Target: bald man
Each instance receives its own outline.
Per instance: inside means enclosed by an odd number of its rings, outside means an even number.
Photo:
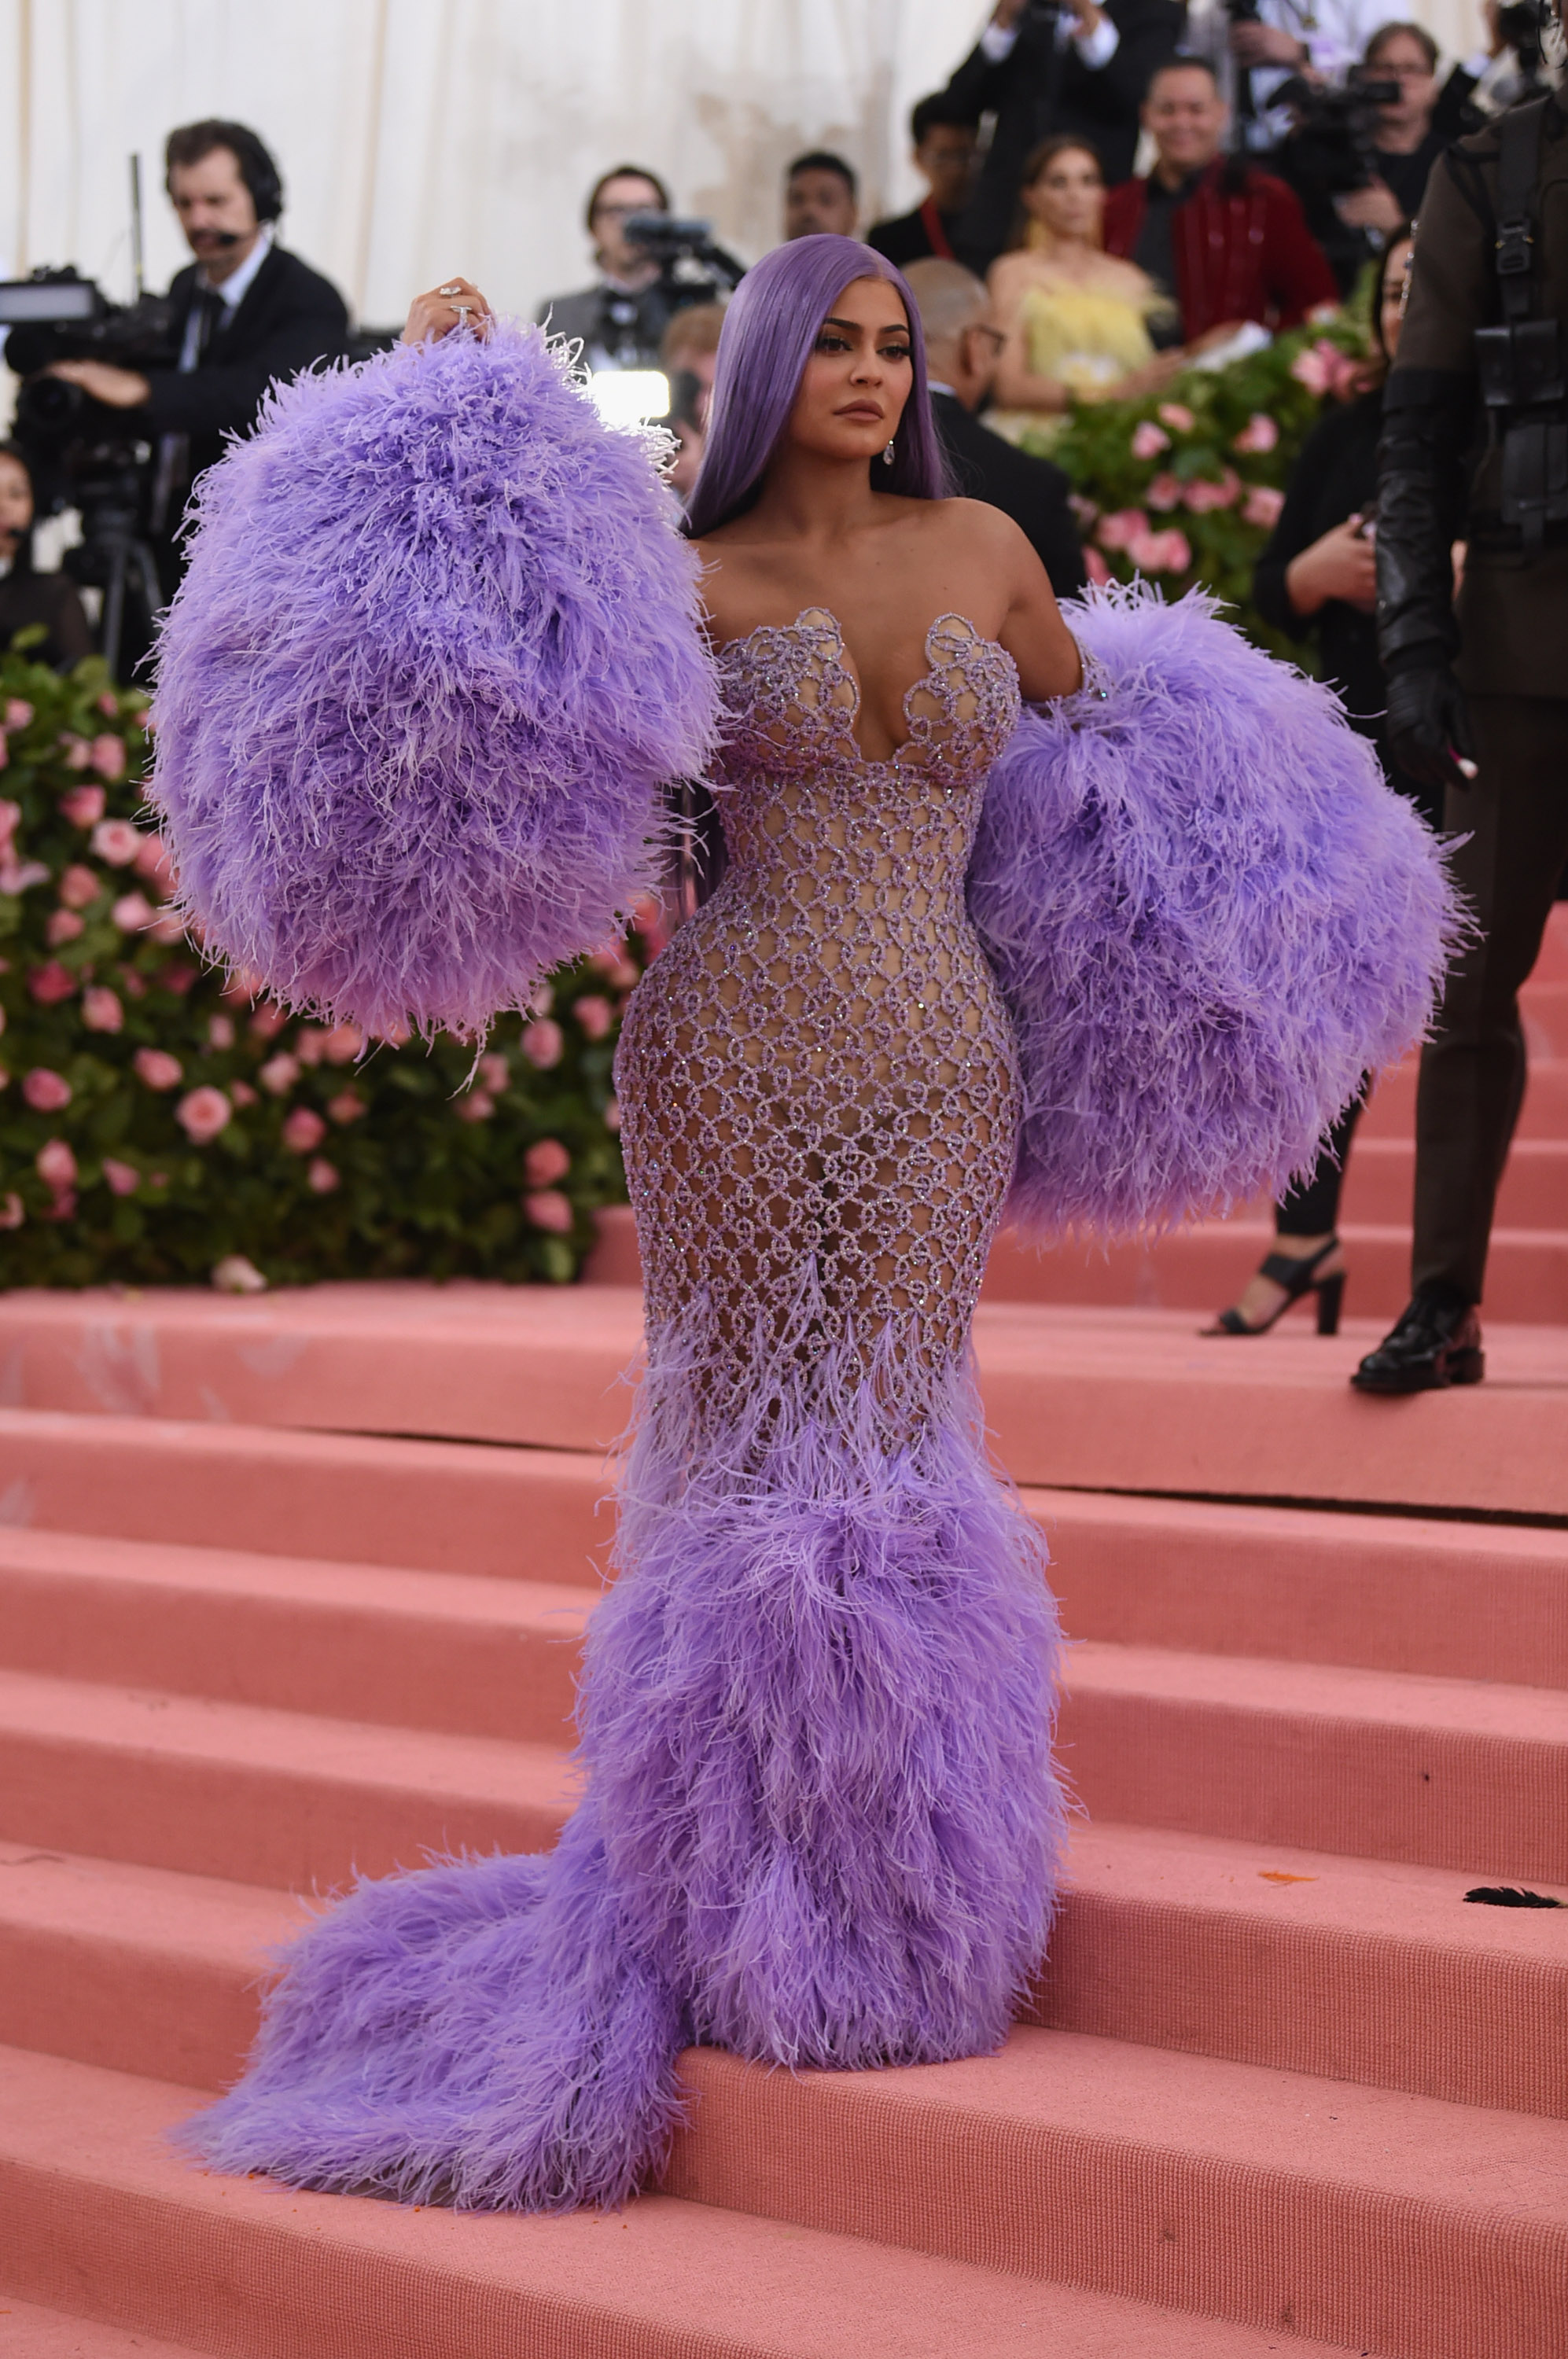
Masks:
[[[974,413],[990,388],[1003,342],[985,285],[954,261],[932,258],[913,262],[905,274],[918,304],[926,343],[933,414],[961,493],[996,506],[1018,524],[1039,554],[1059,599],[1081,593],[1086,584],[1086,571],[1069,502],[1070,480],[1060,467],[1019,451],[979,422]]]

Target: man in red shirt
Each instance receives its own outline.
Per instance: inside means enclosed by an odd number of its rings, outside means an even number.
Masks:
[[[1188,344],[1250,321],[1273,330],[1297,325],[1320,305],[1334,307],[1339,299],[1333,270],[1307,227],[1299,200],[1282,180],[1222,151],[1228,114],[1211,68],[1200,60],[1177,58],[1154,74],[1144,102],[1141,120],[1156,144],[1157,160],[1149,179],[1126,181],[1108,193],[1103,230],[1107,252],[1133,260],[1173,297],[1181,311],[1181,340]]]

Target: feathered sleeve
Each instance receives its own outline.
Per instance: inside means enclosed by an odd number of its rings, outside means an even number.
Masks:
[[[1371,745],[1351,729],[1333,692],[1250,647],[1198,592],[1171,605],[1137,588],[1093,594],[1067,616],[1090,662],[1087,687],[1048,709],[1028,711],[989,778],[968,885],[971,914],[1009,1007],[1018,1042],[1025,1104],[1010,1217],[1042,1242],[1071,1229],[1111,1234],[1165,1225],[1284,1186],[1312,1165],[1326,1126],[1356,1093],[1364,1073],[1392,1062],[1424,1035],[1461,924],[1438,840],[1384,780]]]
[[[560,354],[537,330],[501,325],[485,343],[464,333],[300,379],[271,395],[257,431],[204,476],[190,567],[161,637],[153,787],[184,899],[210,953],[258,978],[280,999],[383,1035],[405,1027],[479,1035],[495,1012],[526,1004],[539,974],[604,938],[655,870],[656,789],[669,777],[702,775],[716,713],[713,673],[699,631],[695,557],[680,538],[644,438],[604,427]]]

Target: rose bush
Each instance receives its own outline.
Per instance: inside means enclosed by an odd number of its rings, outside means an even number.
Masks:
[[[570,1280],[593,1240],[596,1208],[625,1198],[610,1074],[621,1010],[659,937],[651,910],[639,932],[554,976],[528,1016],[500,1021],[479,1060],[456,1040],[363,1043],[353,1028],[303,1022],[208,970],[165,904],[170,879],[164,851],[141,806],[148,728],[145,696],[114,689],[95,659],[63,679],[29,658],[26,633],[0,659],[0,1285],[208,1280],[232,1290],[333,1277],[484,1275],[509,1279]]]
[[[1063,467],[1071,476],[1090,577],[1098,583],[1146,574],[1172,597],[1199,583],[1226,601],[1249,636],[1272,650],[1309,664],[1302,647],[1267,626],[1251,604],[1252,570],[1282,505],[1284,490],[1302,442],[1327,402],[1351,398],[1364,382],[1369,352],[1369,289],[1362,289],[1355,302],[1330,322],[1279,335],[1268,349],[1218,371],[1184,371],[1172,386],[1136,402],[1077,404],[1063,427],[1053,424],[1022,439]]]

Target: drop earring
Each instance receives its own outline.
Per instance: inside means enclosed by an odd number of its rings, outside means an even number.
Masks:
[[[887,444],[882,454],[882,463],[886,466],[891,467],[894,463],[895,454],[895,441],[891,438]]]

